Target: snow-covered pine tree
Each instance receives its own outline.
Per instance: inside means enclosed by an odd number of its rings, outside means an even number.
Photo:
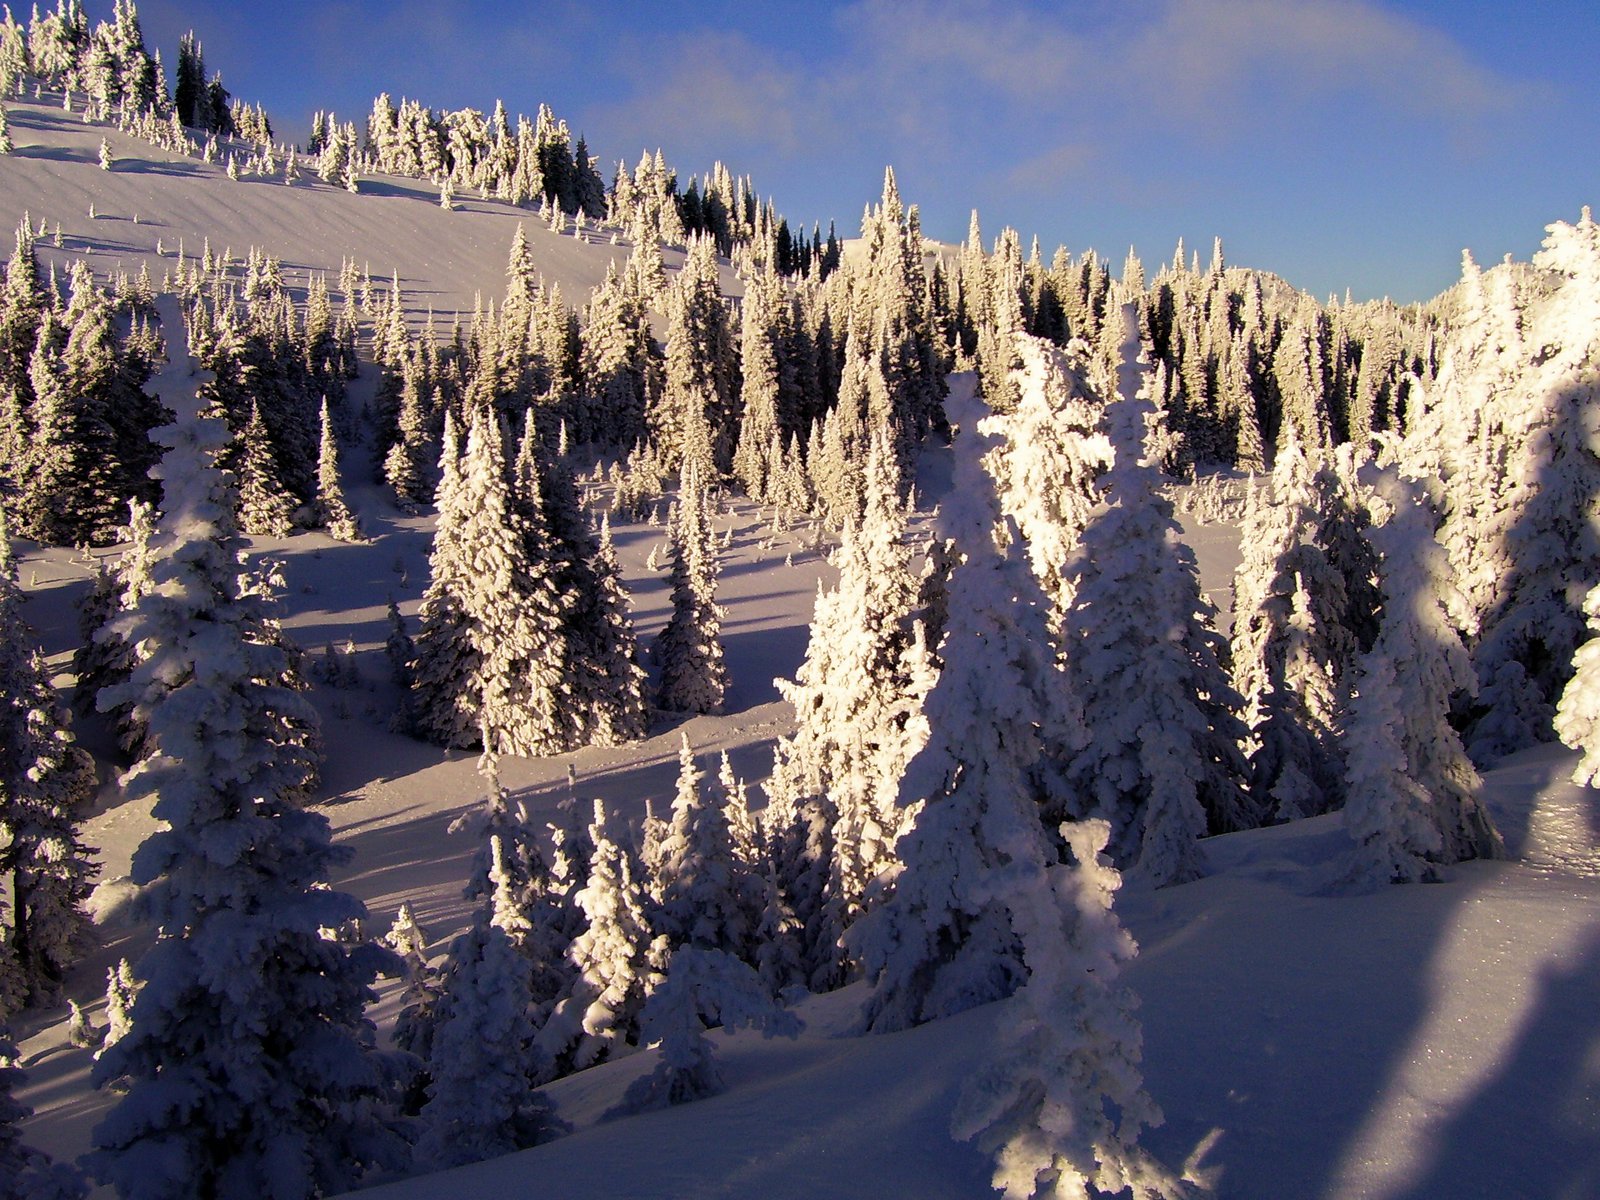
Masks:
[[[1471,648],[1480,687],[1474,705],[1456,716],[1473,757],[1483,763],[1554,734],[1551,719],[1584,631],[1582,582],[1598,577],[1600,550],[1592,514],[1600,468],[1591,446],[1595,415],[1594,329],[1600,236],[1587,208],[1576,225],[1555,222],[1532,266],[1508,263],[1484,272],[1464,253],[1459,305],[1433,381],[1410,389],[1406,409],[1405,470],[1416,479],[1444,479],[1441,542],[1447,551],[1458,591],[1451,617]]]
[[[1434,516],[1412,487],[1393,471],[1370,468],[1366,482],[1372,491],[1373,522],[1368,534],[1379,552],[1384,608],[1378,640],[1360,660],[1345,736],[1348,760],[1343,825],[1357,845],[1337,869],[1335,889],[1369,889],[1389,883],[1436,879],[1441,866],[1469,859],[1502,857],[1505,848],[1479,795],[1481,780],[1449,720],[1452,696],[1474,686],[1468,655],[1447,616],[1450,579],[1446,556],[1434,537]]]
[[[866,352],[866,338],[852,338],[840,382],[837,405],[813,431],[815,444],[806,461],[812,494],[816,497],[818,511],[835,527],[842,529],[846,522],[860,519],[864,498],[864,467],[869,445],[867,410],[872,394],[888,395],[880,365]]]
[[[769,867],[764,873],[773,887],[761,920],[763,929],[773,918],[789,929],[794,945],[782,953],[795,959],[795,974],[782,983],[798,983],[817,991],[824,990],[836,979],[840,956],[828,906],[830,878],[834,860],[833,831],[836,815],[832,803],[824,796],[806,799],[795,796],[791,787],[778,781],[776,774],[768,786],[768,804],[761,813],[760,830],[762,854]],[[759,961],[765,947],[757,951]]]
[[[274,449],[258,403],[252,399],[249,418],[237,438],[238,520],[240,528],[245,534],[275,538],[288,537],[293,531],[294,499],[279,477]]]
[[[848,523],[833,562],[840,574],[836,589],[819,593],[806,656],[794,682],[778,680],[779,691],[795,707],[796,730],[777,744],[771,789],[786,810],[817,810],[831,828],[824,914],[805,913],[813,986],[824,987],[842,982],[844,966],[837,943],[842,931],[886,891],[898,865],[894,842],[913,815],[895,805],[900,777],[928,734],[920,709],[936,671],[916,618],[920,600],[911,547],[905,541],[907,514],[900,496],[897,463],[886,431],[875,434],[866,469],[866,511],[860,523]],[[772,833],[783,840],[809,840],[809,820],[802,818]],[[805,857],[801,845],[788,846],[784,858]]]
[[[30,376],[30,368],[46,313],[53,307],[54,298],[47,285],[38,260],[35,233],[27,212],[16,228],[15,247],[4,272],[4,285],[0,295],[0,392],[6,403],[0,448],[7,452],[4,469],[14,484],[22,482],[16,472],[28,462],[28,430],[26,411],[34,396]]]
[[[1017,521],[1036,577],[1057,609],[1057,623],[1072,600],[1065,569],[1100,498],[1099,479],[1112,463],[1111,445],[1098,429],[1101,414],[1085,380],[1088,364],[1041,340],[1019,335],[1017,345],[1022,364],[1016,411],[990,421],[1006,439],[996,447],[989,469],[999,484],[1002,510]]]
[[[480,743],[486,729],[496,752],[535,756],[567,750],[573,743],[573,722],[564,700],[563,598],[555,591],[550,563],[530,558],[524,521],[513,520],[500,439],[492,421],[480,410],[473,418],[465,455],[458,468],[453,462],[454,436],[447,426],[442,479],[437,496],[439,515],[412,670],[416,731],[429,740],[460,748]]]
[[[1093,820],[1063,825],[1068,861],[1028,873],[1012,907],[1012,919],[1028,975],[1001,1018],[999,1050],[963,1086],[950,1126],[957,1139],[974,1141],[997,1160],[991,1186],[1009,1198],[1130,1195],[1136,1200],[1173,1200],[1193,1193],[1136,1143],[1142,1128],[1161,1124],[1162,1113],[1144,1090],[1140,1068],[1142,1036],[1134,1011],[1138,1000],[1117,979],[1138,948],[1113,912],[1113,895],[1122,880],[1102,851],[1111,832],[1105,821]]]
[[[1281,402],[1281,421],[1294,426],[1302,444],[1317,449],[1331,447],[1333,440],[1327,391],[1328,323],[1326,315],[1310,296],[1303,294],[1277,345],[1272,368]]]
[[[672,563],[671,572],[673,614],[651,649],[658,673],[657,706],[665,710],[704,713],[720,712],[728,685],[720,629],[723,611],[715,600],[718,560],[708,486],[694,462],[686,461],[669,531]]]
[[[150,495],[148,430],[159,421],[159,410],[141,390],[149,370],[131,337],[119,345],[111,303],[95,282],[92,270],[81,260],[72,267],[70,301],[58,320],[52,312],[42,318],[29,370],[33,396],[27,415],[31,430],[21,461],[27,469],[18,481],[18,525],[31,536],[55,544],[104,544],[113,538],[129,497]]]
[[[96,1054],[97,1060],[105,1050],[114,1045],[126,1035],[130,1027],[132,1007],[139,989],[132,967],[126,958],[120,958],[115,966],[107,970],[106,1005],[107,1026],[102,1039],[101,1048]]]
[[[592,294],[587,307],[581,335],[580,371],[591,414],[590,426],[585,432],[589,440],[616,447],[628,447],[644,437],[647,398],[660,392],[660,351],[650,334],[647,301],[640,293],[636,275],[630,270],[619,276],[613,265],[608,266],[606,279]],[[635,247],[635,256],[646,248]]]
[[[1580,784],[1590,785],[1600,773],[1600,635],[1600,586],[1591,589],[1585,598],[1584,609],[1589,618],[1591,637],[1578,648],[1574,656],[1572,676],[1562,693],[1555,720],[1555,732],[1563,743],[1582,752],[1582,757],[1574,770],[1573,779]]]
[[[12,950],[9,937],[0,937],[0,1019],[9,1014],[18,1011],[24,1006],[28,994],[27,982]],[[5,920],[9,907],[0,896],[0,933],[6,929]]]
[[[1160,495],[1157,465],[1147,456],[1147,439],[1155,416],[1138,329],[1137,305],[1126,303],[1121,309],[1122,338],[1116,375],[1117,399],[1108,405],[1106,422],[1116,461],[1104,478],[1106,501],[1095,513],[1066,572],[1074,598],[1064,623],[1067,671],[1088,731],[1087,743],[1065,764],[1081,808],[1068,816],[1105,818],[1112,825],[1111,857],[1157,886],[1193,879],[1202,871],[1200,836],[1259,824],[1256,810],[1244,791],[1243,723],[1235,716],[1239,703],[1224,670],[1226,647],[1213,628],[1212,609],[1200,592],[1193,553],[1183,542],[1169,502]]]
[[[728,751],[724,750],[720,753],[717,781],[722,794],[732,851],[736,861],[746,870],[760,875],[761,851],[755,816],[749,806],[749,793],[746,781],[735,774]]]
[[[101,518],[107,515],[109,470],[113,456],[112,436],[105,409],[108,396],[80,391],[69,383],[64,359],[66,329],[54,310],[45,310],[27,372],[33,398],[26,411],[27,434],[15,513],[20,533],[50,545],[104,539]],[[79,525],[79,509],[89,517],[87,524]]]
[[[912,450],[929,431],[945,426],[941,405],[947,390],[928,311],[928,292],[922,233],[917,208],[903,204],[892,168],[886,168],[881,201],[862,222],[866,254],[863,274],[865,286],[858,289],[850,322],[853,332],[870,340],[870,355],[883,379],[868,424],[875,429],[889,428],[902,475],[909,473]]]
[[[737,399],[737,352],[727,305],[721,295],[714,242],[709,237],[697,236],[689,241],[688,255],[670,294],[664,385],[657,407],[649,414],[652,439],[667,454],[669,465],[682,466],[692,461],[708,487],[712,485],[729,469],[737,429],[734,423]]]
[[[772,478],[776,465],[770,457],[774,439],[786,424],[780,413],[780,380],[776,341],[778,307],[785,303],[781,280],[771,271],[759,274],[748,283],[741,311],[741,383],[739,435],[730,467],[748,497],[763,502],[772,500]]]
[[[1600,345],[1600,227],[1586,207],[1578,223],[1554,222],[1532,263],[1550,294],[1528,305],[1521,322],[1525,360],[1510,390],[1485,404],[1493,444],[1483,449],[1503,475],[1502,498],[1484,527],[1447,527],[1452,558],[1471,553],[1485,564],[1488,587],[1476,606],[1480,619],[1471,653],[1480,686],[1464,739],[1475,761],[1485,764],[1531,743],[1552,739],[1555,708],[1569,678],[1576,650],[1586,637],[1583,595],[1587,582],[1600,577]]]
[[[148,728],[146,755],[125,780],[130,795],[154,795],[157,827],[135,854],[132,871],[158,932],[137,970],[146,985],[134,1002],[131,1029],[94,1066],[97,1085],[127,1076],[129,1091],[94,1130],[93,1170],[131,1200],[204,1195],[298,1199],[351,1187],[369,1165],[399,1165],[404,1144],[384,1108],[398,1081],[395,1063],[370,1048],[372,1027],[364,1015],[376,971],[400,968],[392,953],[368,946],[351,950],[318,933],[365,914],[359,901],[326,885],[328,872],[349,853],[333,845],[326,819],[301,807],[309,769],[301,751],[285,752],[285,739],[316,721],[301,695],[283,682],[292,670],[280,638],[269,637],[258,583],[241,580],[231,487],[212,461],[226,439],[220,420],[192,418],[161,431],[166,509],[159,528],[153,589],[124,621],[124,635],[150,650],[126,687]],[[177,302],[163,301],[163,323],[174,343],[168,377],[187,387],[196,368],[176,333],[182,319]]]
[[[670,950],[665,936],[654,934],[651,921],[651,904],[632,852],[609,833],[603,803],[596,799],[588,835],[594,849],[589,860],[587,881],[575,894],[586,925],[573,940],[567,954],[576,973],[540,1031],[539,1042],[556,1076],[583,1069],[639,1044],[640,1019],[647,998],[660,983]]]
[[[427,937],[418,922],[408,901],[402,901],[389,931],[384,936],[384,942],[404,960],[412,976],[415,977],[427,969],[426,949]]]
[[[609,517],[604,517],[592,564],[595,581],[594,595],[586,614],[588,618],[577,632],[584,637],[587,665],[600,685],[590,716],[589,741],[593,745],[608,746],[640,739],[646,735],[649,721],[646,700],[647,674],[640,664],[629,604],[611,534]]]
[[[94,1028],[87,1014],[77,1001],[69,998],[67,1002],[69,1011],[67,1032],[66,1036],[68,1045],[76,1049],[89,1049],[99,1044],[104,1034]]]
[[[495,885],[495,871],[500,872],[507,885],[507,899],[519,905],[519,923],[526,925],[527,903],[534,888],[540,885],[549,871],[541,849],[539,836],[523,804],[515,799],[501,781],[497,753],[489,747],[489,737],[476,765],[484,784],[485,797],[482,808],[456,819],[449,828],[452,833],[470,831],[480,839],[463,896],[471,901],[488,897]]]
[[[1292,423],[1284,426],[1267,495],[1254,498],[1244,524],[1243,559],[1235,577],[1235,616],[1232,642],[1233,684],[1244,700],[1249,742],[1251,793],[1280,821],[1315,815],[1341,806],[1343,766],[1337,737],[1359,644],[1344,622],[1349,603],[1345,578],[1319,540],[1326,518],[1311,464]]]
[[[563,630],[567,665],[566,690],[576,729],[574,737],[584,744],[613,745],[643,736],[648,724],[644,698],[645,674],[635,661],[636,647],[627,600],[607,530],[604,546],[597,540],[580,500],[573,475],[559,457],[539,449],[530,408],[517,460],[516,498],[530,538],[529,558],[549,558],[555,587],[568,604]]]
[[[655,923],[672,948],[689,945],[721,950],[741,959],[753,956],[752,939],[765,903],[761,882],[735,854],[728,813],[729,799],[719,785],[704,786],[686,732],[680,742],[678,783],[670,822],[659,847],[658,875],[654,887],[661,900]]]
[[[433,1170],[495,1157],[532,1145],[553,1133],[553,1110],[533,1082],[545,1074],[543,1056],[532,1038],[528,962],[517,943],[528,930],[504,867],[504,856],[498,836],[489,841],[495,865],[491,872],[492,890],[478,909],[472,927],[453,944],[445,1014],[433,1033],[428,1104],[422,1110],[423,1132],[415,1148],[414,1161],[420,1169]]]
[[[322,402],[320,417],[320,442],[315,505],[317,524],[336,540],[348,542],[358,542],[363,540],[359,527],[345,500],[340,482],[337,443],[330,417],[328,403],[325,397]]]
[[[125,639],[118,626],[123,615],[134,609],[153,585],[151,539],[154,533],[156,516],[152,505],[134,499],[129,505],[129,523],[119,532],[127,547],[112,570],[106,572],[103,596],[98,587],[91,593],[81,614],[84,645],[74,657],[74,671],[79,681],[75,704],[83,710],[94,709],[108,713],[117,731],[119,742],[125,751],[136,752],[143,737],[143,726],[133,718],[131,700],[101,705],[100,694],[110,687],[127,682],[138,660],[138,650]]]
[[[953,487],[941,510],[942,534],[954,540],[960,558],[948,581],[948,618],[940,651],[943,667],[922,708],[929,730],[927,740],[907,766],[900,787],[901,808],[917,810],[913,826],[896,847],[902,865],[891,899],[865,913],[843,936],[847,952],[861,962],[874,987],[862,1017],[867,1028],[883,1033],[937,1019],[1010,995],[1028,977],[1018,922],[1038,919],[1022,911],[1057,855],[1039,815],[1042,799],[1061,806],[1061,798],[1040,796],[1040,765],[1063,746],[1080,739],[1048,630],[1049,604],[1025,563],[1013,528],[1008,532],[982,458],[996,439],[977,430],[984,409],[974,398],[956,394],[949,404],[957,426]]]
[[[797,1017],[776,1005],[753,967],[725,952],[698,946],[683,946],[674,952],[665,977],[646,1002],[643,1017],[643,1040],[660,1046],[657,1068],[628,1087],[621,1104],[606,1115],[613,1116],[642,1112],[697,1100],[719,1093],[724,1086],[710,1041],[704,1036],[709,1022],[727,1031],[756,1027],[766,1036],[797,1036],[803,1026]]]
[[[976,351],[981,394],[994,414],[1008,414],[1014,411],[1019,400],[1018,384],[1014,371],[1023,365],[1019,350],[1019,339],[1025,335],[1020,293],[1023,269],[1020,246],[1016,230],[1004,229],[986,273],[991,298],[986,306],[990,318],[979,325]]]
[[[433,464],[438,459],[429,425],[430,409],[423,394],[419,370],[408,359],[402,373],[399,408],[396,418],[396,439],[384,457],[383,478],[395,492],[397,501],[405,511],[414,511],[432,498],[435,475]]]
[[[68,731],[47,666],[21,614],[21,596],[3,515],[0,511],[0,876],[12,904],[10,930],[0,929],[0,941],[28,1002],[52,999],[79,951],[86,920],[80,908],[97,870],[77,831],[78,820],[96,788],[93,762]]]

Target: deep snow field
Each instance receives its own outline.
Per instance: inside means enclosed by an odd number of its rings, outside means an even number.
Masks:
[[[1126,978],[1142,999],[1147,1087],[1167,1118],[1144,1142],[1172,1165],[1186,1163],[1223,1198],[1583,1200],[1600,1196],[1600,793],[1567,782],[1576,756],[1558,747],[1521,753],[1487,776],[1487,797],[1512,859],[1450,868],[1447,882],[1335,899],[1315,894],[1319,872],[1343,847],[1338,816],[1209,840],[1210,877],[1158,892],[1123,892],[1117,908],[1142,947]],[[897,1035],[848,1037],[863,992],[860,985],[798,1005],[807,1029],[794,1041],[717,1035],[728,1092],[693,1105],[609,1122],[600,1117],[654,1061],[650,1050],[554,1083],[547,1092],[574,1133],[519,1155],[372,1190],[381,1198],[860,1197],[974,1198],[989,1195],[987,1161],[946,1132],[957,1091],[992,1039],[999,1004]],[[449,213],[417,181],[365,181],[358,197],[314,182],[230,181],[221,167],[175,158],[110,131],[118,168],[104,173],[94,163],[101,130],[47,105],[8,105],[18,154],[0,161],[0,222],[8,229],[24,211],[64,228],[65,252],[40,243],[46,262],[86,249],[100,272],[148,261],[158,283],[181,239],[192,257],[206,239],[242,258],[252,244],[280,256],[291,281],[312,269],[335,278],[347,254],[384,280],[396,269],[415,317],[498,298],[515,223],[524,222],[540,270],[576,304],[628,248],[549,233],[533,214],[463,196]],[[427,577],[431,517],[405,517],[363,476],[366,453],[345,450],[348,493],[371,543],[345,546],[315,532],[252,545],[284,563],[286,626],[315,663],[326,645],[353,643],[357,686],[314,685],[328,752],[321,806],[356,856],[336,883],[367,902],[375,935],[409,899],[438,959],[469,916],[461,892],[474,840],[447,827],[482,798],[474,754],[444,751],[387,731],[395,700],[383,651],[389,596],[413,618]],[[704,769],[727,749],[737,773],[758,786],[792,717],[771,682],[800,666],[816,587],[833,577],[810,526],[772,535],[769,513],[737,500],[716,522],[734,538],[723,554],[720,593],[731,685],[726,716],[661,719],[645,743],[536,760],[502,759],[501,777],[537,814],[567,795],[570,766],[579,797],[601,796],[621,819],[638,819],[651,797],[664,809],[674,792],[679,732],[687,732]],[[137,957],[149,934],[125,920],[118,878],[150,825],[146,805],[121,802],[105,732],[90,720],[78,732],[101,761],[105,786],[86,830],[106,880],[96,898],[102,944],[73,973],[68,990],[99,1021],[106,970],[119,956]],[[16,1021],[34,1115],[24,1137],[60,1158],[77,1155],[112,1098],[88,1088],[89,1052],[66,1045],[64,1009]],[[89,569],[74,552],[17,544],[29,619],[58,670],[68,669]],[[666,572],[646,566],[665,529],[645,522],[612,526],[644,642],[667,616]],[[1189,521],[1206,591],[1225,607],[1238,554],[1234,527]],[[918,478],[924,508],[937,503],[949,473],[934,450]],[[390,983],[375,1018],[392,1021],[399,990]],[[374,379],[370,368],[351,396],[355,411]]]

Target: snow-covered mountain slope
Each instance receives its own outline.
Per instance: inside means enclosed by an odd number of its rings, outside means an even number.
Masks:
[[[180,247],[193,260],[206,248],[242,260],[252,247],[280,258],[286,282],[298,292],[310,274],[324,274],[335,287],[345,257],[383,284],[398,275],[407,310],[418,324],[431,309],[446,335],[455,313],[469,319],[477,301],[498,303],[504,289],[508,253],[518,224],[525,228],[530,252],[547,286],[559,285],[569,307],[581,306],[613,260],[621,268],[631,246],[608,226],[556,234],[542,224],[536,211],[468,194],[457,195],[451,212],[439,207],[437,190],[420,180],[383,176],[362,176],[358,195],[320,181],[307,163],[293,187],[284,185],[282,173],[229,179],[224,158],[213,164],[167,152],[105,124],[84,124],[80,113],[46,103],[18,101],[6,104],[15,151],[0,158],[0,229],[13,230],[24,214],[49,228],[39,247],[43,260],[65,262],[52,243],[59,223],[65,252],[87,256],[102,278],[124,269],[132,277],[146,264],[156,285],[174,267]],[[669,272],[681,265],[683,252],[667,247],[662,254]],[[107,141],[113,162],[110,171],[98,166],[100,139]],[[724,271],[723,290],[736,296],[741,290],[730,271]]]

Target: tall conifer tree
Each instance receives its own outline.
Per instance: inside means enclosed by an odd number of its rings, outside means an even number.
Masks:
[[[672,563],[671,571],[673,614],[652,648],[659,675],[657,701],[658,707],[673,711],[712,713],[720,711],[728,684],[721,640],[722,608],[716,603],[717,551],[711,520],[709,492],[695,462],[686,461],[670,532]]]
[[[325,886],[329,870],[348,853],[333,846],[326,819],[302,808],[309,764],[284,741],[316,720],[301,696],[285,684],[291,669],[281,638],[268,637],[259,589],[240,579],[228,481],[210,461],[222,444],[220,421],[194,418],[162,432],[167,510],[160,527],[155,588],[126,620],[126,635],[151,647],[128,686],[149,728],[146,754],[130,777],[130,792],[154,795],[158,830],[138,849],[133,868],[159,932],[137,971],[146,984],[134,1004],[131,1029],[95,1065],[97,1084],[127,1077],[128,1092],[95,1130],[94,1170],[127,1197],[262,1196],[293,1200],[350,1187],[370,1165],[397,1165],[404,1144],[384,1114],[396,1073],[370,1046],[371,1027],[364,1015],[374,971],[398,962],[373,946],[352,951],[318,933],[365,914],[355,898]],[[168,378],[196,369],[177,344]],[[169,331],[182,319],[175,303],[164,314]]]

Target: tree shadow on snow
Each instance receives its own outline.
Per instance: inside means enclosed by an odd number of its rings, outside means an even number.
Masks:
[[[804,659],[810,631],[806,626],[764,627],[742,632],[725,624],[723,641],[730,681],[726,708],[735,712],[781,699],[773,680],[778,677],[793,678]]]
[[[1593,929],[1574,959],[1543,971],[1535,1000],[1505,1061],[1433,1139],[1427,1173],[1394,1200],[1434,1200],[1439,1197],[1600,1197],[1600,1020],[1600,929]]]
[[[17,145],[11,154],[20,159],[80,163],[89,163],[96,161],[97,155],[94,151],[69,147],[54,147],[23,145]]]

